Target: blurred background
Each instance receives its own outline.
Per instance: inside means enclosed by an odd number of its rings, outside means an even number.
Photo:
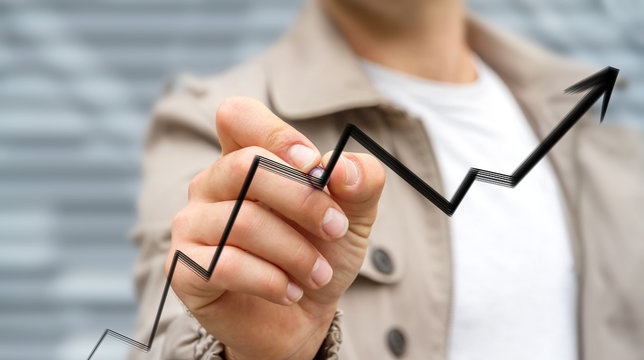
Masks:
[[[127,235],[135,220],[135,201],[139,180],[139,162],[142,140],[150,108],[165,84],[177,72],[191,72],[198,75],[215,73],[261,52],[287,28],[297,12],[301,0],[93,0],[0,0],[0,359],[85,359],[106,326],[129,336],[136,306],[131,280],[131,266],[136,252]],[[614,92],[607,120],[632,128],[644,129],[644,0],[468,0],[474,11],[500,26],[522,34],[551,49],[600,68],[609,65],[622,69],[620,75],[629,80],[629,87]],[[96,358],[121,359],[128,349],[122,343],[108,341]]]

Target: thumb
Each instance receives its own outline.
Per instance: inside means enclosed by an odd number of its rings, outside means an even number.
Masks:
[[[343,152],[332,172],[327,184],[329,192],[333,198],[343,210],[349,221],[349,231],[366,238],[369,234],[376,217],[378,203],[385,181],[385,172],[379,161],[373,156],[369,154]],[[322,159],[322,165],[326,166],[331,156],[331,152],[327,152]]]

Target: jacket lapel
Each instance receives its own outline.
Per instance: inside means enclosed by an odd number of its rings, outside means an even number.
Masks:
[[[288,120],[296,120],[315,117],[349,109],[375,106],[382,102],[382,98],[371,85],[366,75],[359,67],[356,57],[329,19],[324,13],[317,1],[308,1],[294,26],[268,53],[266,61],[269,87],[268,91],[271,105],[279,115]]]

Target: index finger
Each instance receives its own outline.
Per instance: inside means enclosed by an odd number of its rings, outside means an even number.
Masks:
[[[299,132],[276,116],[261,102],[253,98],[237,96],[228,98],[221,103],[216,114],[216,127],[222,149],[224,155],[244,147],[257,146],[264,148],[275,154],[295,168],[301,171],[307,172],[320,163],[321,156],[319,152],[312,142]]]

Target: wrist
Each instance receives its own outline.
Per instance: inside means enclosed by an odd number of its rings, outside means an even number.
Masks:
[[[289,357],[289,360],[297,360],[326,359],[326,357],[320,356],[323,348],[330,330],[334,321],[335,315],[339,312],[335,311],[329,315],[331,316],[325,316],[321,321],[320,325],[316,327],[316,331],[309,337],[307,343],[302,346],[301,350]]]
[[[328,321],[324,320],[322,322],[323,325],[316,327],[316,331],[308,337],[309,341],[302,345],[296,352],[286,356],[282,359],[295,360],[308,360],[312,359],[317,360],[338,359],[338,354],[342,338],[340,324],[340,320],[343,313],[338,309]],[[225,345],[221,351],[224,360],[245,360],[248,358]]]
[[[339,359],[339,354],[340,346],[342,342],[341,321],[342,311],[338,309],[335,313],[333,320],[329,328],[325,338],[316,355],[315,356],[314,360],[335,360]]]

